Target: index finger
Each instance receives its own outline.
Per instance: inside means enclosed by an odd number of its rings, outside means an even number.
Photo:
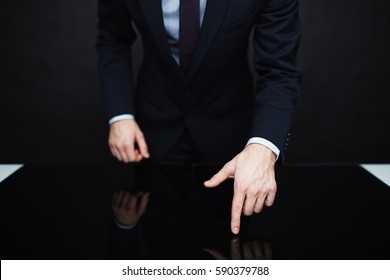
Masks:
[[[237,190],[236,186],[234,189],[234,194],[232,203],[231,216],[231,229],[234,234],[238,234],[240,230],[240,220],[242,212],[242,210],[245,198],[245,193]]]

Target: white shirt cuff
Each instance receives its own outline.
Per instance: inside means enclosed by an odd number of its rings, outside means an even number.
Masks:
[[[134,120],[134,115],[130,114],[121,114],[123,115],[119,115],[114,117],[109,120],[109,123],[110,125],[115,122],[122,120]]]
[[[276,156],[276,160],[278,160],[280,154],[280,150],[271,142],[263,138],[257,137],[253,137],[249,139],[246,146],[248,146],[250,144],[260,144],[268,148],[272,151],[273,151]]]
[[[114,220],[114,221],[116,225],[119,229],[128,230],[132,229],[137,225],[135,224],[125,225],[120,223],[115,219]]]

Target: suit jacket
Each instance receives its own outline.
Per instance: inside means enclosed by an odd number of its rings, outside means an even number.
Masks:
[[[157,159],[165,155],[178,140],[183,131],[187,127],[201,150],[213,161],[224,161],[229,160],[242,150],[250,137],[262,137],[270,141],[279,148],[283,160],[294,105],[299,94],[300,71],[296,57],[300,34],[300,26],[297,0],[208,0],[198,45],[191,65],[187,75],[183,74],[174,60],[170,51],[163,22],[161,0],[98,0],[99,32],[96,48],[99,56],[99,69],[109,118],[122,114],[133,114],[145,135],[152,158]],[[144,54],[143,62],[140,68],[136,89],[132,77],[130,48],[136,37],[134,24],[142,38]],[[254,57],[250,58],[259,77],[254,84],[248,61],[248,51],[249,37],[253,33]]]

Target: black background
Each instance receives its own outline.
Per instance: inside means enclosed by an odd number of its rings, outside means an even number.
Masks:
[[[3,2],[0,9],[0,163],[100,163],[113,162],[106,145],[108,129],[97,71],[97,58],[94,48],[97,30],[96,1],[90,0],[39,0],[33,1],[16,0]],[[390,85],[388,81],[390,72],[390,4],[384,0],[300,0],[303,32],[299,55],[303,70],[302,97],[297,105],[287,157],[288,163],[327,163],[390,162],[390,128],[388,110],[390,106]],[[140,42],[135,47],[136,59],[135,68],[140,62]]]

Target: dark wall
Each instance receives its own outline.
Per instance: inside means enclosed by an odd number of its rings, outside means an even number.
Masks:
[[[390,2],[385,0],[301,0],[301,15],[304,28],[299,58],[303,67],[302,97],[297,106],[292,132],[291,148],[288,155],[289,160],[295,162],[390,162],[390,109]]]
[[[104,125],[104,115],[96,68],[96,56],[94,50],[96,31],[96,1],[90,0],[77,1],[43,0],[34,1],[18,0],[2,2],[1,15],[1,40],[0,89],[1,93],[0,112],[0,162],[69,162],[102,160],[108,158],[105,147],[106,129]]]
[[[20,162],[25,163],[64,163],[105,162],[113,161],[108,152],[106,141],[108,130],[99,84],[94,47],[96,35],[96,1],[88,0],[79,1],[39,0],[34,1],[16,0],[2,3],[0,14],[0,163]],[[390,73],[390,21],[388,0],[301,0],[301,16],[303,24],[303,34],[299,57],[303,68],[302,97],[297,107],[292,130],[292,138],[287,156],[288,162],[298,163],[333,162],[390,162],[390,152],[388,148],[390,132],[388,109],[390,105],[390,86],[387,80]]]

